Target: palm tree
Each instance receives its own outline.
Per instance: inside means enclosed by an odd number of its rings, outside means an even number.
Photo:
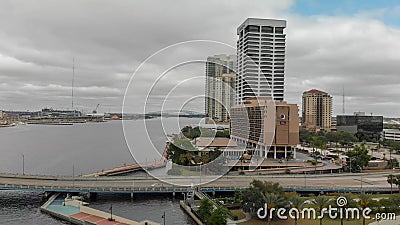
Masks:
[[[316,206],[318,211],[320,215],[319,221],[320,219],[320,225],[322,225],[322,218],[323,220],[322,213],[322,209],[326,207],[330,200],[330,199],[324,196],[320,196],[322,195],[318,196],[313,200],[314,205]]]
[[[395,175],[393,184],[395,184],[398,188],[400,194],[400,174],[396,175]]]
[[[305,204],[303,200],[297,195],[296,195],[292,197],[291,197],[289,201],[290,207],[293,208],[297,209],[300,212],[303,208]],[[297,222],[299,218],[297,217],[300,215],[296,214],[295,217],[295,225],[297,225]]]
[[[371,202],[371,198],[370,195],[366,194],[363,191],[359,196],[359,204],[362,209],[363,210],[369,206]],[[363,217],[363,225],[365,225],[365,217]]]
[[[392,154],[394,150],[395,149],[391,148],[389,150],[390,158],[389,159],[390,165],[390,169],[393,169],[392,156]]]
[[[311,163],[314,167],[315,171],[314,171],[316,176],[317,172],[317,169],[318,161],[315,159],[314,161],[313,159]]]
[[[268,193],[266,194],[262,193],[262,197],[264,201],[267,205],[267,212],[270,212],[272,208],[276,208],[277,206],[282,204],[283,200],[283,198],[282,197],[277,195],[273,193]],[[269,225],[271,224],[271,215],[268,215],[268,216],[267,220]]]
[[[347,202],[347,204],[343,206],[338,207],[343,209],[344,213],[347,208],[355,208],[357,207],[357,203],[354,199],[354,198],[352,194],[343,194],[345,195],[341,195],[346,198]],[[339,224],[343,225],[344,223],[344,218],[343,214],[340,218],[340,222],[342,222]]]
[[[387,181],[390,185],[391,187],[391,195],[393,192],[392,193],[393,184],[397,183],[396,182],[396,177],[392,174],[390,174],[389,176],[388,174]]]

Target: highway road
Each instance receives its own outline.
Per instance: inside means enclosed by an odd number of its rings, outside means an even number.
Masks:
[[[162,181],[149,177],[101,177],[95,178],[91,177],[65,178],[61,178],[45,176],[28,176],[0,174],[0,189],[23,189],[55,191],[58,190],[92,191],[117,192],[141,191],[146,192],[154,190],[181,190],[185,189],[183,186],[197,185],[201,180],[204,181],[206,177],[191,176],[171,177],[163,177]],[[390,186],[387,182],[387,175],[391,173],[386,173],[342,174],[314,175],[295,175],[235,176],[225,176],[208,183],[203,183],[200,188],[211,190],[247,188],[252,180],[256,179],[260,180],[280,183],[283,187],[291,189],[300,189],[305,190],[310,189],[333,190],[356,190],[360,189],[369,190],[389,190]],[[212,179],[208,175],[206,179]]]

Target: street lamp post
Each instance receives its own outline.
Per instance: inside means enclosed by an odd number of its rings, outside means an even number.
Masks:
[[[110,208],[110,218],[107,220],[111,221],[114,221],[113,216],[113,207],[111,203]]]
[[[24,158],[24,154],[22,154],[22,175],[25,175],[25,167]]]
[[[304,170],[304,182],[305,190],[307,188],[306,175],[307,174],[306,171],[307,169],[306,168],[305,161],[306,163],[305,159],[303,162]]]
[[[166,224],[165,211],[164,211],[162,216],[163,220],[163,225],[165,225]]]
[[[73,181],[73,187],[75,187],[75,168],[73,163],[72,167],[72,171]]]
[[[360,178],[361,176],[360,183],[360,188],[362,192],[363,186],[362,185],[363,181],[362,170],[362,166],[358,165],[357,166],[359,167],[360,171]]]

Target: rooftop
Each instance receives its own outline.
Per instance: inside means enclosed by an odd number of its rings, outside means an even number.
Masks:
[[[267,26],[282,27],[286,27],[286,25],[287,21],[285,20],[270,19],[254,18],[247,18],[237,29],[237,34],[239,34],[242,29],[249,25]]]
[[[237,143],[233,140],[228,138],[196,138],[196,146],[199,147],[237,147]]]
[[[315,89],[311,89],[311,90],[305,92],[302,94],[327,94],[329,93],[325,92]]]

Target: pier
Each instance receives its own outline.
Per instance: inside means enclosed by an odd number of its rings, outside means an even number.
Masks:
[[[167,163],[168,153],[169,148],[171,143],[169,142],[168,142],[160,160],[152,162],[139,164],[141,163],[129,165],[113,168],[114,169],[105,170],[91,174],[85,175],[85,177],[109,176],[114,176],[125,175],[134,172],[139,171],[143,171],[158,168],[165,167],[166,163]]]
[[[41,211],[68,222],[78,225],[158,225],[160,224],[150,221],[145,221],[139,222],[131,220],[118,216],[88,207],[88,204],[82,201],[77,198],[73,197],[62,198],[59,193],[58,193],[51,196],[45,204],[40,207]]]

